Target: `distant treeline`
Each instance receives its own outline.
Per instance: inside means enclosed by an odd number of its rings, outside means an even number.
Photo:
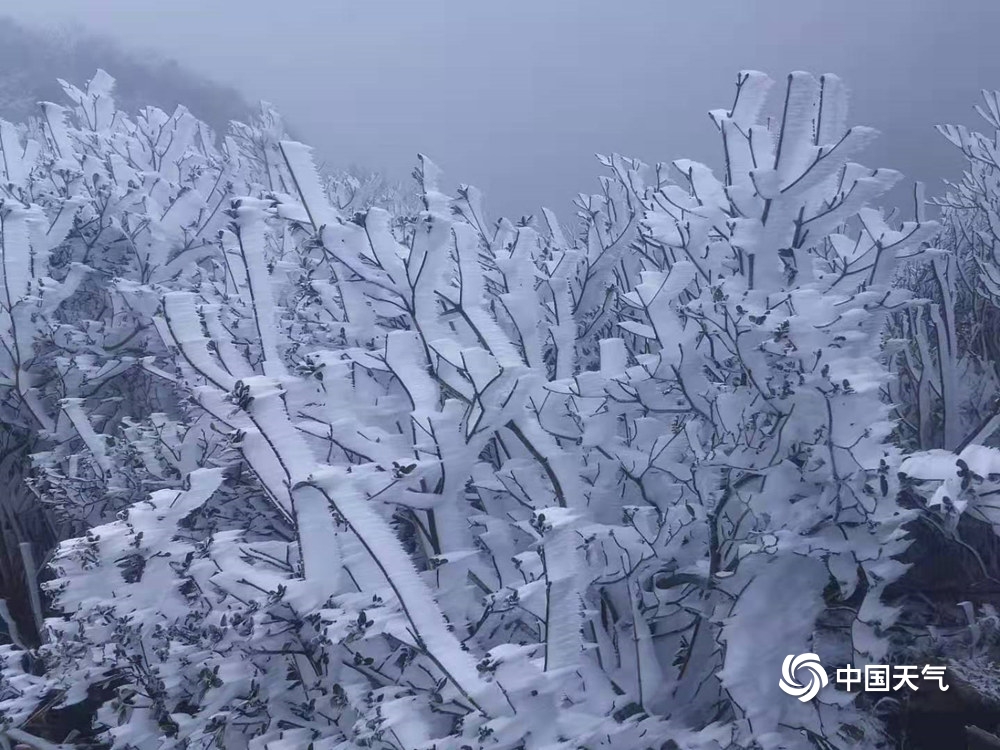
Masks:
[[[15,122],[21,122],[36,114],[38,101],[63,101],[64,95],[56,79],[61,78],[72,81],[87,80],[98,67],[111,71],[117,80],[115,95],[119,108],[131,113],[146,105],[155,105],[171,113],[180,102],[199,114],[200,118],[217,130],[224,132],[230,120],[247,120],[250,107],[236,90],[204,79],[182,67],[175,61],[146,54],[141,59],[104,37],[67,31],[46,32],[30,29],[0,16],[0,117]]]

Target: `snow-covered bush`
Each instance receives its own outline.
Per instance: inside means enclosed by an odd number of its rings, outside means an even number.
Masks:
[[[1,650],[0,716],[18,724],[53,690],[73,704],[99,683],[117,688],[96,716],[114,747],[688,749],[854,747],[874,744],[879,729],[831,684],[808,706],[778,692],[785,654],[816,651],[830,664],[883,662],[896,612],[881,594],[906,568],[894,558],[907,547],[897,478],[900,456],[885,440],[894,427],[879,392],[892,379],[879,350],[883,321],[912,302],[890,283],[901,262],[918,255],[938,230],[930,221],[892,226],[869,204],[899,177],[850,161],[874,135],[868,128],[846,128],[843,85],[834,77],[789,76],[779,119],[765,117],[766,76],[741,73],[733,108],[712,113],[724,145],[725,174],[686,160],[656,167],[609,156],[599,194],[578,199],[580,230],[573,234],[545,211],[545,226],[488,220],[479,191],[464,185],[448,196],[435,166],[423,157],[416,172],[422,204],[415,216],[372,207],[353,181],[321,179],[305,146],[284,140],[274,113],[233,129],[221,148],[189,114],[148,111],[134,122],[113,110],[108,79],[98,75],[70,113],[47,105],[32,179],[62,191],[41,208],[58,219],[63,205],[79,218],[45,250],[74,281],[29,332],[52,378],[21,394],[20,418],[36,403],[49,418],[32,486],[85,531],[59,546],[52,562],[55,615],[33,671],[15,649]]]
[[[1000,123],[1000,93],[983,92],[985,106],[976,108],[994,132],[988,135],[959,126],[943,126],[938,129],[968,160],[963,176],[937,204],[942,208],[942,232],[935,240],[948,253],[935,256],[931,262],[913,266],[899,280],[929,302],[921,308],[913,308],[895,319],[887,352],[902,376],[887,388],[899,414],[906,447],[925,450],[913,453],[904,464],[904,475],[912,495],[923,504],[925,521],[940,529],[946,538],[980,555],[960,538],[959,521],[962,516],[996,530],[990,481],[1000,469],[994,444],[1000,421],[1000,358],[995,333],[1000,317],[1000,255],[1000,166],[996,147]]]
[[[900,284],[928,300],[928,304],[895,318],[889,332],[896,339],[888,352],[900,377],[888,390],[889,399],[897,406],[903,444],[912,449],[943,449],[960,451],[966,445],[990,440],[998,425],[997,398],[1000,394],[1000,354],[994,333],[1000,321],[1000,169],[996,135],[1000,130],[1000,92],[983,92],[984,105],[976,109],[994,132],[989,135],[960,126],[945,125],[938,128],[944,137],[960,150],[967,163],[961,180],[952,184],[945,197],[931,201],[942,209],[942,232],[935,242],[948,253],[910,268],[899,279]],[[922,211],[923,196],[921,190],[915,195],[918,212]]]
[[[943,448],[951,450],[960,449],[971,440],[986,440],[991,436],[979,430],[996,412],[996,400],[1000,393],[1000,378],[992,332],[998,324],[998,308],[982,286],[983,272],[970,225],[979,220],[975,213],[950,206],[942,216],[942,229],[933,243],[944,251],[923,262],[909,265],[897,278],[897,283],[927,302],[890,317],[885,353],[898,377],[885,386],[886,399],[895,406],[899,445],[909,450]]]
[[[771,134],[759,122],[768,81],[758,74],[744,74],[733,109],[713,113],[725,144],[726,175],[720,180],[699,164],[674,163],[685,179],[683,186],[656,187],[646,200],[643,252],[622,257],[615,283],[632,290],[622,297],[622,322],[646,397],[635,386],[635,437],[618,462],[649,482],[643,495],[672,498],[690,514],[679,536],[686,543],[656,556],[680,566],[655,581],[655,595],[682,607],[689,634],[677,639],[682,665],[671,696],[703,720],[727,712],[750,722],[760,743],[809,743],[809,735],[835,739],[840,724],[846,744],[856,740],[843,695],[830,690],[801,713],[781,700],[772,676],[786,654],[815,650],[833,663],[880,661],[886,654],[885,633],[896,613],[879,602],[884,588],[904,571],[893,557],[907,547],[901,525],[909,516],[896,504],[896,451],[883,442],[892,426],[878,392],[889,376],[878,363],[880,327],[889,311],[906,305],[907,295],[889,285],[899,260],[914,256],[937,229],[932,223],[910,223],[894,229],[864,203],[891,187],[898,174],[862,168],[849,160],[873,135],[867,128],[844,129],[843,93],[838,79],[790,76],[781,120]]]

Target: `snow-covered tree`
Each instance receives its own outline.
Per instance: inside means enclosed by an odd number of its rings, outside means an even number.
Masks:
[[[997,132],[1000,127],[1000,94],[984,92],[984,106],[976,109],[994,132],[983,134],[960,126],[943,126],[938,129],[967,159],[965,172],[944,197],[934,201],[942,210],[942,231],[936,243],[948,253],[911,269],[900,281],[929,302],[921,309],[908,310],[908,317],[896,321],[890,351],[901,376],[890,392],[899,412],[904,445],[915,450],[902,465],[902,475],[912,502],[922,507],[922,526],[932,537],[935,544],[923,544],[914,556],[924,579],[951,566],[941,559],[950,552],[970,567],[959,583],[968,595],[955,594],[975,624],[971,609],[979,586],[994,581],[992,555],[999,518],[993,501],[1000,464],[996,448],[997,430],[1000,425],[1000,374],[995,332],[1000,312],[998,249],[1000,166],[997,157]],[[916,592],[923,602],[909,604],[914,611],[925,605],[927,598]],[[970,665],[955,665],[959,674]]]
[[[896,504],[896,451],[884,442],[892,427],[878,391],[889,375],[878,363],[881,324],[890,310],[906,305],[906,294],[889,285],[898,262],[917,254],[936,227],[924,221],[893,228],[866,203],[889,188],[899,176],[889,171],[864,169],[849,160],[873,135],[865,128],[845,129],[843,88],[835,77],[789,76],[781,118],[771,132],[760,119],[768,81],[757,73],[741,75],[733,108],[712,113],[725,145],[725,175],[720,180],[699,164],[675,161],[684,183],[662,186],[661,171],[647,196],[641,252],[623,253],[614,270],[614,286],[630,290],[619,297],[629,359],[636,363],[613,408],[636,425],[626,431],[616,462],[652,505],[670,498],[669,511],[686,510],[674,529],[661,523],[657,541],[670,529],[675,543],[651,557],[659,570],[647,605],[663,618],[668,633],[682,620],[688,631],[674,637],[680,669],[665,680],[669,699],[683,704],[696,722],[723,715],[748,722],[761,746],[810,746],[810,736],[849,744],[858,738],[843,696],[830,689],[806,710],[781,700],[773,679],[785,654],[815,650],[832,663],[879,661],[887,654],[884,633],[896,615],[880,601],[881,593],[906,568],[893,558],[907,547],[901,524],[910,516]],[[630,168],[625,182],[638,185],[642,173]]]
[[[894,426],[881,393],[893,377],[880,351],[884,321],[916,304],[891,282],[901,263],[919,255],[938,230],[931,221],[892,224],[870,204],[899,178],[852,162],[874,131],[847,127],[844,88],[834,76],[790,75],[778,119],[765,117],[766,76],[741,73],[733,106],[712,114],[724,147],[724,175],[687,160],[656,166],[609,156],[599,194],[578,198],[580,230],[569,232],[546,210],[543,223],[490,221],[475,187],[445,193],[437,167],[423,157],[416,171],[421,207],[398,216],[376,205],[359,180],[320,177],[305,146],[284,139],[279,117],[266,107],[256,123],[235,125],[220,147],[189,113],[148,110],[134,121],[114,111],[108,77],[99,74],[84,92],[67,85],[75,110],[49,105],[34,141],[27,208],[66,232],[46,231],[12,257],[38,313],[22,333],[36,358],[12,408],[25,421],[35,406],[50,422],[22,428],[38,438],[32,487],[77,533],[52,556],[54,615],[32,668],[18,649],[0,650],[0,716],[18,725],[54,694],[70,705],[101,684],[115,689],[96,717],[113,747],[632,749],[873,747],[879,730],[849,695],[828,687],[808,706],[777,691],[784,656],[814,650],[830,665],[884,661],[897,611],[883,602],[884,589],[902,574],[908,513],[897,503],[900,452],[886,441]]]
[[[941,229],[933,244],[942,249],[925,261],[909,265],[897,278],[897,283],[926,301],[890,318],[885,353],[899,377],[885,386],[886,399],[895,406],[899,444],[909,450],[941,448],[957,451],[972,441],[988,440],[990,434],[981,430],[995,414],[1000,384],[991,332],[997,323],[998,308],[982,286],[981,256],[973,225],[980,220],[976,213],[952,204],[944,212]],[[923,211],[922,189],[916,194],[918,211]]]

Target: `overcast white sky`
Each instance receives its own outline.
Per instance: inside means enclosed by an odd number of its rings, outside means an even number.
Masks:
[[[511,214],[535,212],[541,203],[564,210],[577,192],[594,190],[599,169],[592,154],[616,151],[655,162],[685,157],[714,161],[718,146],[706,111],[730,104],[736,71],[753,67],[779,78],[794,69],[839,73],[854,92],[853,123],[877,126],[885,135],[863,160],[871,166],[894,167],[938,190],[941,176],[954,176],[961,163],[932,126],[943,121],[978,125],[972,109],[982,88],[1000,88],[1000,0],[619,0],[605,3],[598,0],[331,0],[0,0],[2,11],[27,24],[81,27],[110,36],[127,47],[174,57],[194,71],[238,87],[249,99],[273,101],[299,133],[333,165],[356,163],[406,175],[420,150],[438,162],[451,180],[481,186],[493,208]]]

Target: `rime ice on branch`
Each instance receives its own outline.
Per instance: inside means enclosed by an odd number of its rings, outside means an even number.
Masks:
[[[0,705],[8,721],[21,721],[50,687],[79,702],[87,686],[114,678],[119,693],[98,712],[114,747],[513,748],[812,747],[810,735],[845,749],[869,728],[850,702],[827,690],[808,706],[782,699],[777,680],[786,653],[812,651],[856,663],[884,659],[895,612],[881,595],[906,567],[892,558],[906,548],[890,417],[879,391],[891,380],[879,348],[883,320],[913,303],[890,283],[900,262],[918,255],[937,229],[928,221],[893,224],[869,205],[899,178],[851,162],[874,132],[846,126],[844,89],[836,78],[793,74],[785,85],[781,116],[771,123],[762,113],[770,82],[760,73],[742,73],[732,108],[712,113],[725,150],[724,174],[685,160],[652,167],[618,156],[606,158],[600,193],[578,199],[580,231],[570,232],[547,210],[543,224],[488,220],[479,191],[465,186],[448,196],[435,166],[423,156],[416,173],[423,208],[404,215],[350,203],[355,183],[325,184],[305,146],[284,140],[274,113],[233,129],[220,150],[191,115],[148,110],[134,121],[113,110],[108,83],[99,76],[71,111],[46,106],[32,198],[16,217],[80,212],[62,242],[21,247],[8,273],[22,295],[49,272],[24,265],[32,258],[95,284],[65,299],[84,310],[20,332],[58,378],[24,382],[22,416],[37,402],[48,445],[36,455],[38,492],[96,527],[59,547],[50,588],[65,616],[50,619],[45,676],[20,673],[15,651],[6,650]],[[105,395],[100,384],[126,372],[128,390]]]

